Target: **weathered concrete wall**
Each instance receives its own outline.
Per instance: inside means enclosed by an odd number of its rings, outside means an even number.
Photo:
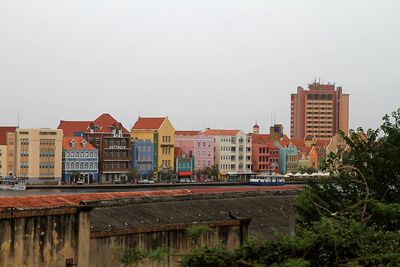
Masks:
[[[72,259],[73,263],[78,263],[78,252],[85,238],[87,246],[89,243],[89,228],[87,231],[87,236],[79,232],[81,221],[77,209],[64,209],[60,210],[12,211],[0,213],[0,266],[5,267],[23,266],[42,267],[44,266],[65,267],[67,259]],[[87,260],[82,260],[78,266],[88,266]]]
[[[216,245],[220,242],[229,249],[237,248],[248,235],[248,221],[231,220],[231,221],[216,222],[208,224],[208,231],[197,236],[190,235],[186,229],[191,225],[184,225],[170,226],[163,229],[160,227],[158,231],[149,229],[149,232],[140,232],[115,236],[101,236],[101,234],[92,236],[90,243],[90,266],[97,267],[116,266],[123,266],[119,260],[123,253],[123,248],[135,248],[148,251],[160,247],[164,247],[168,250],[169,254],[163,261],[159,262],[148,260],[141,261],[138,266],[163,267],[176,266],[181,257],[196,248]]]

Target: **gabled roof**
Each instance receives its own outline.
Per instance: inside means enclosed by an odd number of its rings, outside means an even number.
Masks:
[[[268,134],[253,134],[251,135],[252,139],[252,143],[255,144],[266,144],[270,142],[270,135]]]
[[[193,131],[187,130],[177,130],[179,131],[175,131],[175,136],[193,136],[200,135],[201,133],[201,131],[197,131],[191,130]]]
[[[82,143],[84,139],[83,137],[77,137],[71,136],[73,137],[64,137],[63,140],[63,149],[66,150],[96,150],[96,148],[92,146],[89,142],[86,142],[86,146],[84,147],[83,148]],[[75,147],[72,147],[71,142],[74,140],[76,143]]]
[[[64,134],[64,136],[74,136],[76,132],[86,132],[88,131],[88,127],[90,123],[90,121],[67,121],[61,120],[59,126],[58,125],[57,129],[62,129]]]
[[[239,130],[231,130],[213,129],[208,129],[202,133],[203,135],[220,136],[232,136],[236,135],[241,131]]]
[[[17,127],[13,126],[0,126],[0,145],[6,145],[6,139],[7,139],[6,137],[8,132],[15,132],[15,131]]]
[[[120,125],[122,128],[123,133],[129,133],[129,132],[125,127],[124,128],[120,122],[119,122],[109,114],[108,113],[104,113],[98,117],[93,123],[96,126],[100,126],[99,130],[95,131],[98,132],[106,132],[104,133],[112,132],[112,128],[115,126]]]
[[[329,139],[319,139],[316,141],[316,145],[317,147],[328,146],[331,140]]]
[[[159,129],[166,119],[166,117],[139,117],[137,121],[135,123],[132,128],[134,130],[157,130]]]

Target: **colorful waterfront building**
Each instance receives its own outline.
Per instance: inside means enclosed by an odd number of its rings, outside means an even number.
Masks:
[[[130,135],[132,142],[134,142],[138,140],[142,140],[142,142],[150,142],[154,145],[153,162],[153,166],[155,174],[159,176],[163,173],[167,173],[174,170],[174,146],[175,130],[168,117],[139,117],[133,126]]]
[[[47,183],[56,184],[61,182],[62,166],[62,144],[63,134],[62,130],[44,128],[36,129],[24,129],[18,128],[13,132],[9,132],[7,135],[7,149],[9,165],[9,174],[25,180],[26,183],[35,184],[43,184]]]
[[[246,134],[240,130],[207,129],[202,133],[203,135],[213,137],[215,146],[215,164],[217,164],[220,172],[220,175],[229,179],[234,178],[242,179],[252,174],[252,148],[251,135]]]
[[[175,147],[181,149],[187,155],[191,155],[194,159],[194,171],[200,171],[208,167],[214,166],[214,149],[215,147],[214,142],[214,138],[205,134],[201,131],[175,131]]]
[[[279,172],[279,150],[272,141],[269,134],[252,134],[252,162],[253,172],[269,172],[273,173],[275,172]]]
[[[279,170],[281,174],[292,173],[296,173],[298,169],[298,149],[291,142],[287,145],[282,145],[284,142],[275,141],[275,146],[277,146],[279,150]]]
[[[193,178],[195,166],[195,159],[193,155],[194,154],[187,154],[180,148],[175,148],[175,170],[178,175],[178,178]]]
[[[128,174],[132,169],[132,158],[130,140],[130,133],[123,125],[109,114],[105,113],[93,121],[60,121],[58,128],[63,130],[66,135],[71,136],[82,136],[99,151],[98,154],[99,159],[98,167],[100,182],[103,183],[112,183],[113,181],[128,180]]]
[[[76,184],[79,180],[86,184],[95,183],[99,183],[98,174],[98,150],[92,145],[85,140],[84,137],[64,137],[63,142],[63,171],[62,180],[64,184]]]
[[[135,139],[131,141],[132,145],[132,167],[137,170],[142,177],[148,178],[152,178],[154,173],[154,145],[151,140],[147,139]]]
[[[10,170],[12,173],[12,168],[9,168],[9,157],[8,153],[9,153],[7,142],[8,133],[13,134],[17,128],[18,127],[12,126],[1,126],[0,129],[0,177],[3,177],[11,175]]]

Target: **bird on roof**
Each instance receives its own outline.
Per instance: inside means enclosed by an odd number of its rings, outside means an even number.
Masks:
[[[231,212],[230,210],[228,213],[229,218],[232,219],[236,219],[238,218],[234,216]]]

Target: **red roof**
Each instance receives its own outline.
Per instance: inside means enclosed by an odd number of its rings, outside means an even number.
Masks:
[[[66,150],[95,150],[97,149],[88,142],[87,141],[85,147],[82,146],[82,141],[85,139],[82,137],[64,137],[63,140],[63,149]],[[74,140],[76,143],[75,147],[72,147],[71,142]]]
[[[232,136],[236,135],[241,131],[239,130],[230,130],[214,129],[210,129],[205,131],[201,134],[205,135],[209,135],[213,136],[217,135],[228,136]]]
[[[254,134],[250,135],[252,136],[252,143],[255,144],[266,144],[270,142],[270,135],[268,134]]]
[[[166,117],[152,117],[154,118],[149,117],[145,118],[141,117],[139,117],[132,128],[132,129],[139,130],[158,130],[164,122],[166,119]]]
[[[97,132],[111,132],[113,127],[120,124],[122,128],[123,133],[129,133],[129,132],[125,127],[124,128],[120,122],[119,122],[109,114],[108,113],[104,113],[98,117],[93,123],[94,125],[99,126],[100,126],[100,130]]]
[[[144,197],[159,196],[178,195],[182,195],[189,194],[191,191],[187,189],[181,189],[177,190],[170,190],[138,192],[121,192],[99,193],[74,194],[52,195],[19,196],[14,196],[0,197],[0,210],[3,210],[7,208],[28,208],[51,207],[78,206],[81,201],[90,200],[104,200],[116,198],[125,198]]]
[[[202,132],[200,131],[193,131],[185,130],[181,130],[179,131],[175,131],[175,136],[195,136],[200,134]]]
[[[6,145],[6,137],[8,132],[15,132],[15,131],[17,127],[11,126],[2,126],[4,127],[0,127],[0,145]]]
[[[261,186],[256,188],[251,186],[247,187],[228,187],[224,188],[216,187],[200,187],[192,189],[157,190],[153,191],[120,192],[100,193],[72,194],[21,196],[12,196],[0,197],[0,211],[9,208],[32,208],[55,207],[78,206],[81,201],[87,201],[106,200],[122,198],[148,197],[163,196],[171,196],[195,194],[210,194],[232,192],[265,191],[298,190],[302,189],[302,185],[286,185],[284,186]]]
[[[316,142],[316,146],[319,147],[324,146],[328,146],[330,142],[330,139],[318,139]]]
[[[90,121],[67,121],[61,120],[59,125],[57,128],[63,130],[64,136],[74,136],[76,132],[86,132],[88,131],[88,127],[90,123]]]

